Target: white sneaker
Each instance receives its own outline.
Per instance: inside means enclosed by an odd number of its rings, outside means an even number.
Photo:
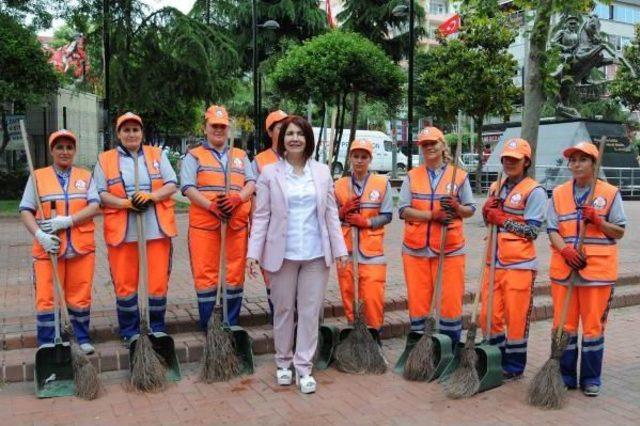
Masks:
[[[285,368],[278,368],[276,373],[278,385],[283,386],[288,386],[292,384],[293,378],[293,374],[291,369]]]
[[[95,348],[89,343],[84,343],[80,344],[80,346],[81,350],[87,355],[90,355],[94,353],[95,352]]]
[[[308,375],[301,378],[297,373],[296,378],[296,384],[300,390],[304,394],[308,394],[316,392],[316,382],[312,375]]]

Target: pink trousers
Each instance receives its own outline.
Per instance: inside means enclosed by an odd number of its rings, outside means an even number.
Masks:
[[[292,361],[298,374],[304,376],[311,374],[318,338],[319,321],[329,274],[329,269],[326,265],[323,257],[311,260],[301,261],[284,260],[282,267],[276,272],[268,272],[268,277],[271,289],[271,297],[274,307],[274,340],[276,365],[280,368],[290,368]],[[295,326],[294,317],[297,308],[298,318],[295,355],[293,351]]]

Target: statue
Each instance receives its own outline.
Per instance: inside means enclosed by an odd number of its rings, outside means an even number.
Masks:
[[[573,15],[569,15],[564,17],[555,33],[551,36],[550,47],[560,50],[561,63],[551,76],[557,79],[560,85],[560,89],[557,102],[556,115],[560,117],[573,118],[579,118],[580,114],[576,109],[568,106],[570,96],[576,87],[587,87],[606,83],[605,79],[595,80],[590,79],[592,69],[614,64],[623,64],[633,71],[629,63],[610,46],[602,37],[599,18],[595,15],[589,15],[585,17]]]

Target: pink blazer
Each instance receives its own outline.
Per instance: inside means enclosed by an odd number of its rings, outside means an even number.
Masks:
[[[260,263],[261,267],[270,272],[276,272],[281,268],[284,259],[286,240],[288,204],[286,194],[285,164],[283,159],[275,163],[267,166],[261,173],[256,186],[255,209],[252,219],[251,233],[249,239],[247,257],[257,259]],[[328,268],[333,262],[334,258],[348,255],[342,232],[334,192],[333,181],[328,166],[313,160],[309,160],[317,197],[317,215],[321,230],[322,243],[325,261]]]

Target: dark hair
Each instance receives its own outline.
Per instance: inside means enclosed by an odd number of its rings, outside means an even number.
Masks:
[[[286,131],[290,124],[294,124],[302,129],[305,140],[305,146],[303,154],[305,161],[309,159],[313,154],[315,147],[314,137],[312,128],[308,121],[302,117],[295,115],[291,115],[282,120],[282,127],[279,134],[277,146],[277,151],[280,156],[284,158],[286,150],[284,142]]]

